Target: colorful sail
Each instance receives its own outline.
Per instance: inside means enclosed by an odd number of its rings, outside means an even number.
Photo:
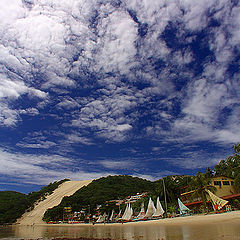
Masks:
[[[207,190],[206,190],[210,197],[214,208],[215,210],[219,210],[229,202],[225,200],[220,198],[212,193],[211,191]]]
[[[185,214],[190,212],[191,210],[184,205],[178,197],[178,202],[180,213],[181,214]]]
[[[163,215],[165,211],[164,211],[160,202],[159,198],[158,196],[157,201],[156,210],[154,214],[153,213],[153,217],[158,217],[163,216]]]

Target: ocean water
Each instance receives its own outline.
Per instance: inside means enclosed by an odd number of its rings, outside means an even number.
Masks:
[[[149,224],[143,225],[131,224],[101,225],[92,225],[58,226],[59,225],[51,226],[10,226],[0,227],[0,239],[7,239],[5,240],[14,239],[51,239],[55,237],[63,237],[76,238],[80,237],[105,238],[109,238],[119,240],[240,240],[240,222],[230,221],[232,222],[220,223],[216,223],[196,225],[190,224],[179,225],[173,224],[166,225],[160,224]]]

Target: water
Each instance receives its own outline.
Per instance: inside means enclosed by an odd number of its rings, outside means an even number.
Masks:
[[[136,224],[98,225],[90,226],[92,225],[58,226],[14,226],[0,227],[0,239],[7,239],[5,240],[14,239],[50,239],[54,237],[65,237],[76,238],[80,237],[107,238],[122,240],[240,240],[240,221],[232,221],[230,222],[214,224],[195,225],[191,224],[178,225],[168,224],[170,225],[156,224],[151,224],[141,225]]]

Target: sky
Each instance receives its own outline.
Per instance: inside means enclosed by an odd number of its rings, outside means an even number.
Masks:
[[[76,180],[93,179],[108,175],[125,174],[155,180],[167,175],[178,174],[193,174],[213,166],[233,153],[232,146],[240,141],[240,83],[240,2],[235,0],[60,0],[0,0],[0,7],[0,190],[13,190],[27,193],[51,182],[65,178]]]

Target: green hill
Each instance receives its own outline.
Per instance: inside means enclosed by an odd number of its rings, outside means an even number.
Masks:
[[[51,194],[59,185],[65,181],[69,179],[65,179],[60,181],[55,181],[54,183],[50,183],[49,185],[42,187],[40,191],[32,192],[28,194],[28,195],[17,192],[11,191],[0,191],[0,224],[10,223],[14,223],[19,218],[20,218],[25,211],[30,210],[34,207],[34,203],[41,200],[45,199],[46,195]]]
[[[114,208],[117,212],[119,207],[114,204],[107,203],[107,201],[121,199],[123,199],[131,195],[138,193],[148,192],[149,197],[150,195],[155,201],[158,195],[160,196],[162,201],[164,200],[163,191],[163,181],[159,180],[155,182],[153,182],[143,179],[137,177],[133,177],[124,175],[114,176],[103,177],[99,179],[95,180],[87,186],[80,189],[74,194],[68,197],[64,197],[60,205],[46,211],[44,218],[45,221],[56,220],[62,219],[63,209],[71,205],[72,211],[81,211],[79,210],[84,209],[88,212],[94,213],[97,205],[102,205],[100,211],[104,211],[109,212]],[[179,194],[178,190],[181,186],[186,184],[186,180],[190,176],[170,176],[165,179],[165,184],[168,189],[168,195],[167,202],[175,203]],[[135,209],[140,208],[140,202],[133,205]],[[148,201],[148,198],[142,200],[144,201]]]
[[[27,195],[18,192],[10,191],[4,191],[0,192],[0,224],[8,223],[12,223],[16,221],[17,218],[21,217],[21,216],[25,211],[28,208],[29,204],[30,203]]]
[[[64,197],[61,204],[45,212],[44,219],[45,221],[61,219],[64,207],[71,206],[73,211],[79,211],[84,208],[92,212],[96,207],[96,205],[101,205],[110,200],[118,199],[122,199],[130,195],[133,195],[139,192],[154,192],[155,188],[153,182],[139,178],[135,177],[127,176],[109,176],[107,177],[103,177],[99,179],[95,180],[87,186],[80,189],[74,194],[68,197]]]

